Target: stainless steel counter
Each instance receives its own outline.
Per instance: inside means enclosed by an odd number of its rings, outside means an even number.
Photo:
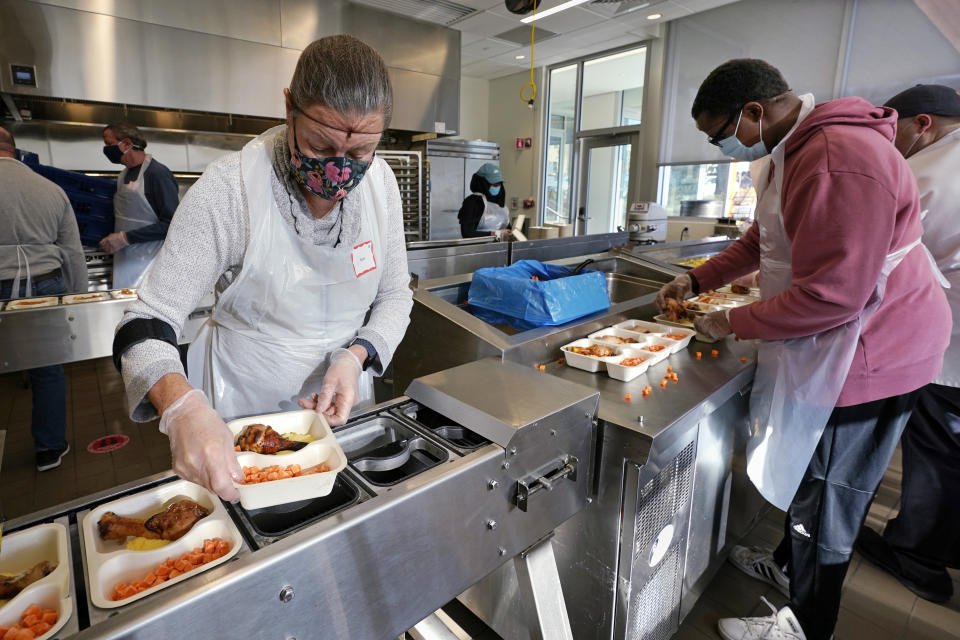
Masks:
[[[273,536],[253,535],[252,514],[238,505],[227,505],[246,542],[234,559],[130,604],[109,611],[96,608],[87,596],[85,560],[78,558],[72,563],[81,614],[71,616],[82,628],[75,636],[69,631],[58,636],[82,639],[158,638],[187,629],[189,637],[230,638],[240,629],[251,638],[327,638],[344,640],[394,638],[506,562],[524,573],[522,584],[541,637],[573,639],[560,618],[565,618],[551,552],[553,530],[585,507],[592,487],[597,394],[589,389],[509,363],[482,360],[423,379],[412,390],[415,400],[488,441],[463,456],[435,431],[399,410],[409,401],[402,397],[366,410],[335,431],[351,462],[342,481],[363,491],[363,499],[330,515],[321,515],[289,532]],[[370,420],[390,421],[443,451],[446,460],[385,487],[374,486],[348,444],[355,430],[364,429]],[[71,550],[82,553],[76,525],[89,509],[124,495],[148,490],[172,479],[172,474],[163,474],[8,522],[7,532],[61,517],[71,523]],[[470,383],[479,377],[502,381],[497,390]],[[545,587],[552,598],[541,599]]]
[[[652,263],[663,269],[678,274],[686,272],[689,268],[676,264],[677,261],[692,258],[716,255],[735,241],[730,239],[703,239],[644,246],[638,246],[630,249],[630,255]]]

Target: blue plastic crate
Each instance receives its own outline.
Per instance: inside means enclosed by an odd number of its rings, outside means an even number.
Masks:
[[[81,244],[88,247],[97,247],[100,240],[114,231],[114,221],[112,217],[108,218],[93,215],[89,215],[84,217],[77,217],[77,220]]]
[[[20,149],[16,149],[17,159],[30,167],[36,171],[36,170],[39,165],[39,156],[35,153]]]
[[[66,191],[68,196],[72,193],[84,194],[108,199],[112,199],[116,191],[116,180],[92,177],[80,173],[43,165],[33,167],[36,172],[52,181]]]

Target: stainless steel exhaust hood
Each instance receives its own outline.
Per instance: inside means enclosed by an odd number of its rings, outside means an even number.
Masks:
[[[282,90],[288,84],[301,49],[316,38],[337,33],[351,33],[377,48],[389,66],[394,90],[393,129],[420,132],[455,133],[459,126],[460,32],[456,30],[342,0],[172,0],[161,2],[146,0],[106,3],[95,0],[0,0],[0,91],[8,94],[268,118],[284,117]]]

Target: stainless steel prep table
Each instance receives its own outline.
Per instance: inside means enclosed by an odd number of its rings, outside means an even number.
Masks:
[[[551,536],[556,527],[585,507],[592,487],[597,392],[511,363],[484,360],[422,378],[411,385],[411,400],[403,397],[371,408],[335,431],[351,463],[341,480],[362,491],[363,497],[333,512],[323,510],[275,536],[256,535],[258,514],[230,504],[231,517],[243,533],[245,545],[235,558],[135,602],[109,611],[97,609],[88,599],[85,564],[74,552],[73,571],[80,593],[73,619],[81,626],[77,639],[162,638],[187,628],[190,637],[229,638],[241,627],[249,637],[369,639],[394,638],[503,564],[511,562],[524,577],[524,601],[530,605],[528,618],[544,638],[572,640],[560,591]],[[444,452],[438,463],[378,487],[361,462],[373,458],[381,464],[395,458],[406,466],[402,452],[379,452],[391,435],[384,431],[372,440],[364,433],[371,420],[393,423],[395,449],[417,440]],[[116,498],[155,487],[174,478],[169,472],[8,522],[8,532],[66,516],[73,527],[71,549],[83,552],[76,529],[87,510]],[[464,456],[439,432],[402,410],[410,401],[449,417],[451,423],[469,430],[481,440]],[[476,386],[478,378],[498,381],[491,387]],[[279,508],[272,515],[283,518],[287,511]]]

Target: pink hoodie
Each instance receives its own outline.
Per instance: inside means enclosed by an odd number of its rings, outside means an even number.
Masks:
[[[874,107],[862,98],[844,98],[817,105],[786,141],[781,201],[785,230],[791,241],[792,285],[776,297],[730,311],[731,329],[742,339],[787,339],[821,332],[858,317],[876,285],[886,255],[922,236],[917,187],[907,163],[893,145],[897,115],[889,108]],[[923,247],[913,249],[889,277],[882,304],[862,331],[853,363],[836,406],[850,406],[910,392],[932,381],[939,374],[951,331],[951,314],[943,291],[932,275]],[[759,268],[759,230],[756,222],[744,236],[721,253],[692,271],[702,290],[712,289]]]

